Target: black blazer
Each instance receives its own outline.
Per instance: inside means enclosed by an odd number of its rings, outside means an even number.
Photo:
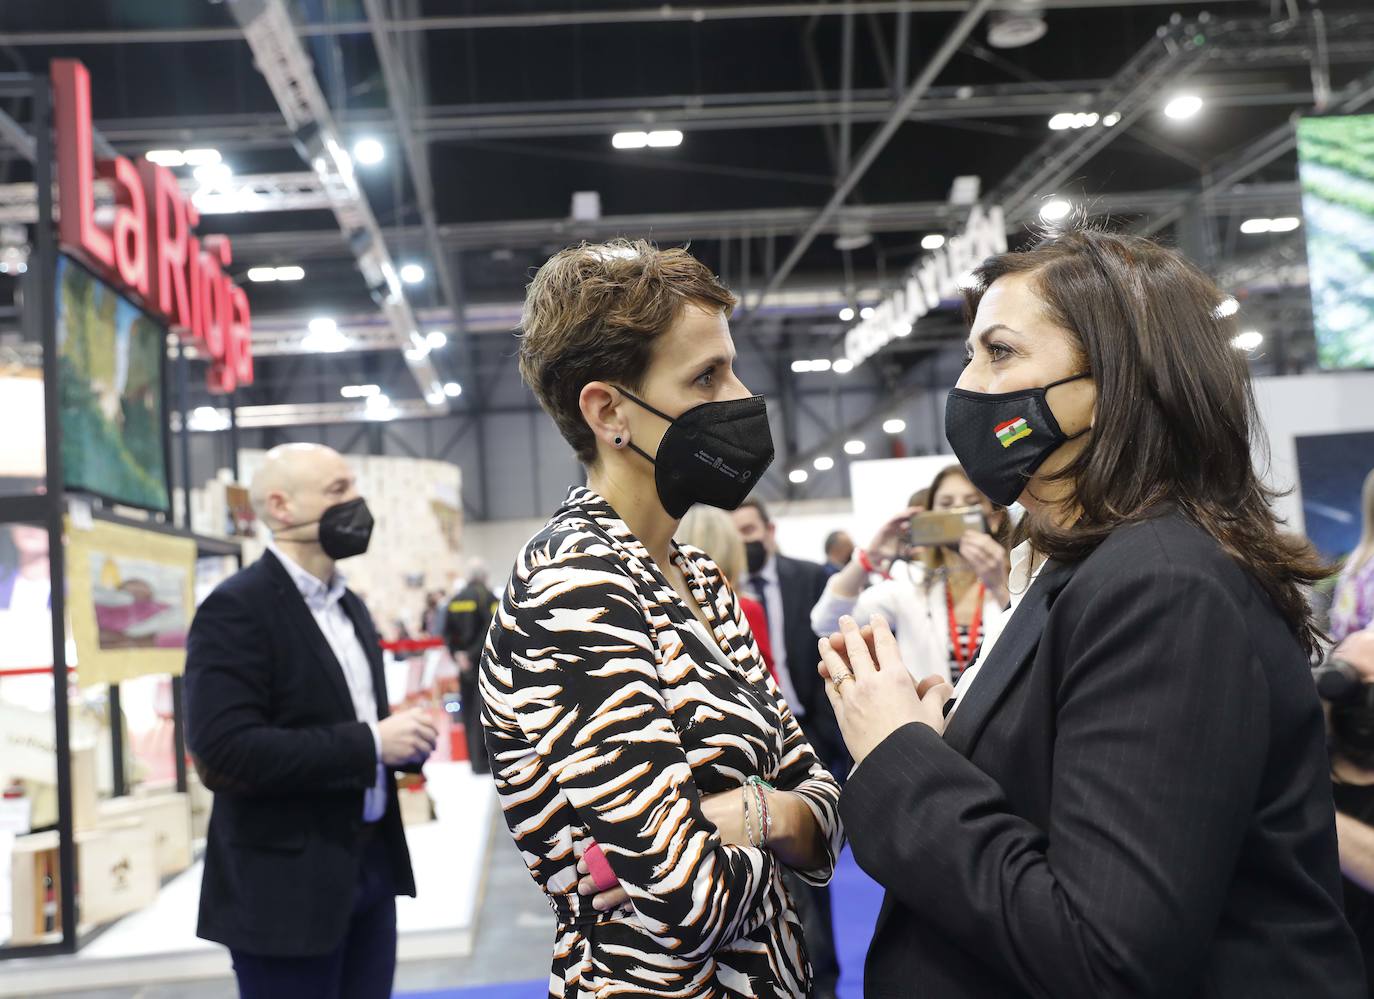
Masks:
[[[204,785],[215,793],[204,866],[198,935],[249,953],[282,956],[318,955],[334,950],[347,930],[358,878],[364,791],[375,783],[376,751],[370,727],[357,719],[343,672],[306,604],[281,562],[270,552],[217,587],[198,610],[189,633],[185,681],[187,741]],[[387,809],[378,830],[386,845],[398,893],[415,895],[415,886],[392,779]],[[366,608],[350,590],[341,600],[369,657],[380,718],[389,714],[378,637]]]
[[[817,648],[818,637],[812,630],[810,622],[812,610],[821,597],[828,579],[824,566],[812,562],[774,555],[783,605],[785,651],[789,675],[796,693],[807,712],[800,722],[817,755],[833,771],[841,775],[849,769],[849,760],[833,709],[817,670],[819,655]]]
[[[1174,512],[1117,531],[1077,568],[1049,564],[1027,594],[951,719],[944,740],[923,724],[906,725],[882,744],[853,773],[842,796],[842,815],[859,864],[888,889],[866,965],[867,997],[1131,997],[1277,999],[1366,996],[1360,954],[1344,916],[1322,714],[1301,647],[1261,589],[1213,540]]]

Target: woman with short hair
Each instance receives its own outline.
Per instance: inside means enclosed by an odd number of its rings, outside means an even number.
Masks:
[[[1013,617],[954,689],[938,678],[914,688],[885,622],[875,618],[867,636],[852,618],[818,647],[839,721],[856,764],[840,803],[857,860],[889,892],[868,956],[864,989],[868,997],[1204,997],[1210,999],[1367,996],[1357,944],[1344,918],[1323,717],[1308,667],[1320,644],[1302,589],[1324,571],[1308,546],[1282,535],[1252,460],[1252,438],[1260,435],[1245,358],[1230,345],[1235,323],[1221,316],[1222,291],[1180,254],[1140,238],[1074,231],[983,263],[967,296],[971,324],[967,367],[947,401],[946,436],[971,481],[994,502],[1025,506],[1028,545],[1012,578]]]
[[[503,812],[523,858],[558,917],[549,995],[566,999],[615,996],[783,999],[809,995],[812,977],[799,920],[781,879],[784,866],[817,885],[829,880],[840,845],[836,782],[817,760],[763,662],[733,591],[709,556],[672,542],[680,520],[695,503],[733,509],[741,503],[773,459],[765,402],[739,382],[727,319],[736,299],[686,251],[619,241],[564,250],[544,264],[528,289],[520,345],[521,374],[587,470],[587,479],[521,551],[488,641],[481,668],[484,728]]]

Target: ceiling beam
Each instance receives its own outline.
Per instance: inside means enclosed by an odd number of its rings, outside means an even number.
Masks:
[[[664,4],[636,9],[550,11],[516,14],[460,15],[388,19],[383,23],[387,32],[465,31],[499,29],[521,30],[597,25],[700,23],[744,20],[789,19],[848,14],[952,14],[965,10],[964,0],[850,0],[844,3],[820,2],[722,5],[714,6]],[[238,41],[242,35],[235,29],[226,27],[15,32],[0,33],[0,45],[13,47],[46,46],[112,45]],[[1212,6],[1240,3],[1253,4],[1253,0],[1037,0],[1037,8],[1063,10],[1156,6]],[[300,37],[370,34],[373,26],[367,21],[353,20],[296,27]],[[1025,0],[992,0],[991,10],[1025,11]]]
[[[751,313],[759,309],[787,278],[815,239],[841,207],[907,117],[954,55],[991,5],[993,0],[974,0],[966,5],[965,12],[900,100],[895,103],[887,120],[867,142],[848,171],[838,182],[830,199],[794,244],[788,255],[771,276],[749,309]]]

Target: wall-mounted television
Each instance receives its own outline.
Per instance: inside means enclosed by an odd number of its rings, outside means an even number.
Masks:
[[[62,255],[57,262],[55,311],[60,370],[62,454],[66,487],[122,504],[160,512],[170,512],[168,465],[168,422],[165,387],[166,327],[73,259]]]
[[[1325,369],[1374,368],[1374,115],[1311,117],[1298,123],[1298,152],[1315,335],[1319,365]]]

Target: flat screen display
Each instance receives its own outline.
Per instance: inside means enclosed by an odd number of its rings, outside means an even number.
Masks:
[[[167,468],[167,421],[164,380],[166,328],[74,260],[60,256],[56,273],[56,323],[60,360],[62,450],[66,488],[88,492],[117,503],[166,513],[170,508]]]
[[[1309,279],[1319,366],[1328,369],[1374,368],[1374,114],[1309,118],[1298,122],[1299,164],[1308,255]]]

